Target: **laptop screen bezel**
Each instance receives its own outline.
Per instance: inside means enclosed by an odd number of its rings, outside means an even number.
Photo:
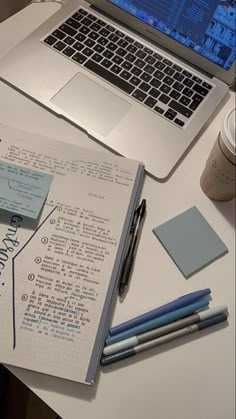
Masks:
[[[89,0],[89,3],[96,7],[125,25],[144,36],[148,40],[153,42],[162,48],[168,50],[178,58],[182,58],[189,64],[194,66],[211,76],[216,77],[230,86],[234,83],[235,77],[235,60],[229,70],[226,70],[210,61],[204,57],[188,48],[177,41],[164,34],[118,7],[107,0]]]

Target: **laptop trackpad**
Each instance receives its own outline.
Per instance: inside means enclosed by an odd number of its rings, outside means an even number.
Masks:
[[[85,124],[90,128],[102,135],[107,136],[110,132],[124,116],[132,106],[127,102],[92,80],[81,73],[77,73],[51,100],[51,102],[70,115]]]

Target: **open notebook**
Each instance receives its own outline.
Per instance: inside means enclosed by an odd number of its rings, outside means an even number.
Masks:
[[[144,172],[144,166],[138,162],[109,154],[105,152],[97,152],[10,128],[0,125],[0,159],[11,164],[29,168],[53,175],[52,183],[45,203],[37,220],[0,209],[0,362],[79,382],[90,384],[94,381],[108,327],[109,316],[116,291],[133,215],[142,183]]]

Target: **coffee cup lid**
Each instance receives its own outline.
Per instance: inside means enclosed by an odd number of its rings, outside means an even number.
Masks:
[[[222,132],[222,134],[223,140],[225,144],[232,154],[236,155],[236,137],[235,139],[236,124],[235,120],[236,116],[236,108],[232,108],[226,115],[223,121]]]

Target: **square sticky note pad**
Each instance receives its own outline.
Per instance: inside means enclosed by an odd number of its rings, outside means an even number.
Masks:
[[[157,227],[152,230],[185,277],[188,278],[194,273],[215,260],[216,259],[228,252],[228,250],[226,246],[197,208],[194,206]]]

